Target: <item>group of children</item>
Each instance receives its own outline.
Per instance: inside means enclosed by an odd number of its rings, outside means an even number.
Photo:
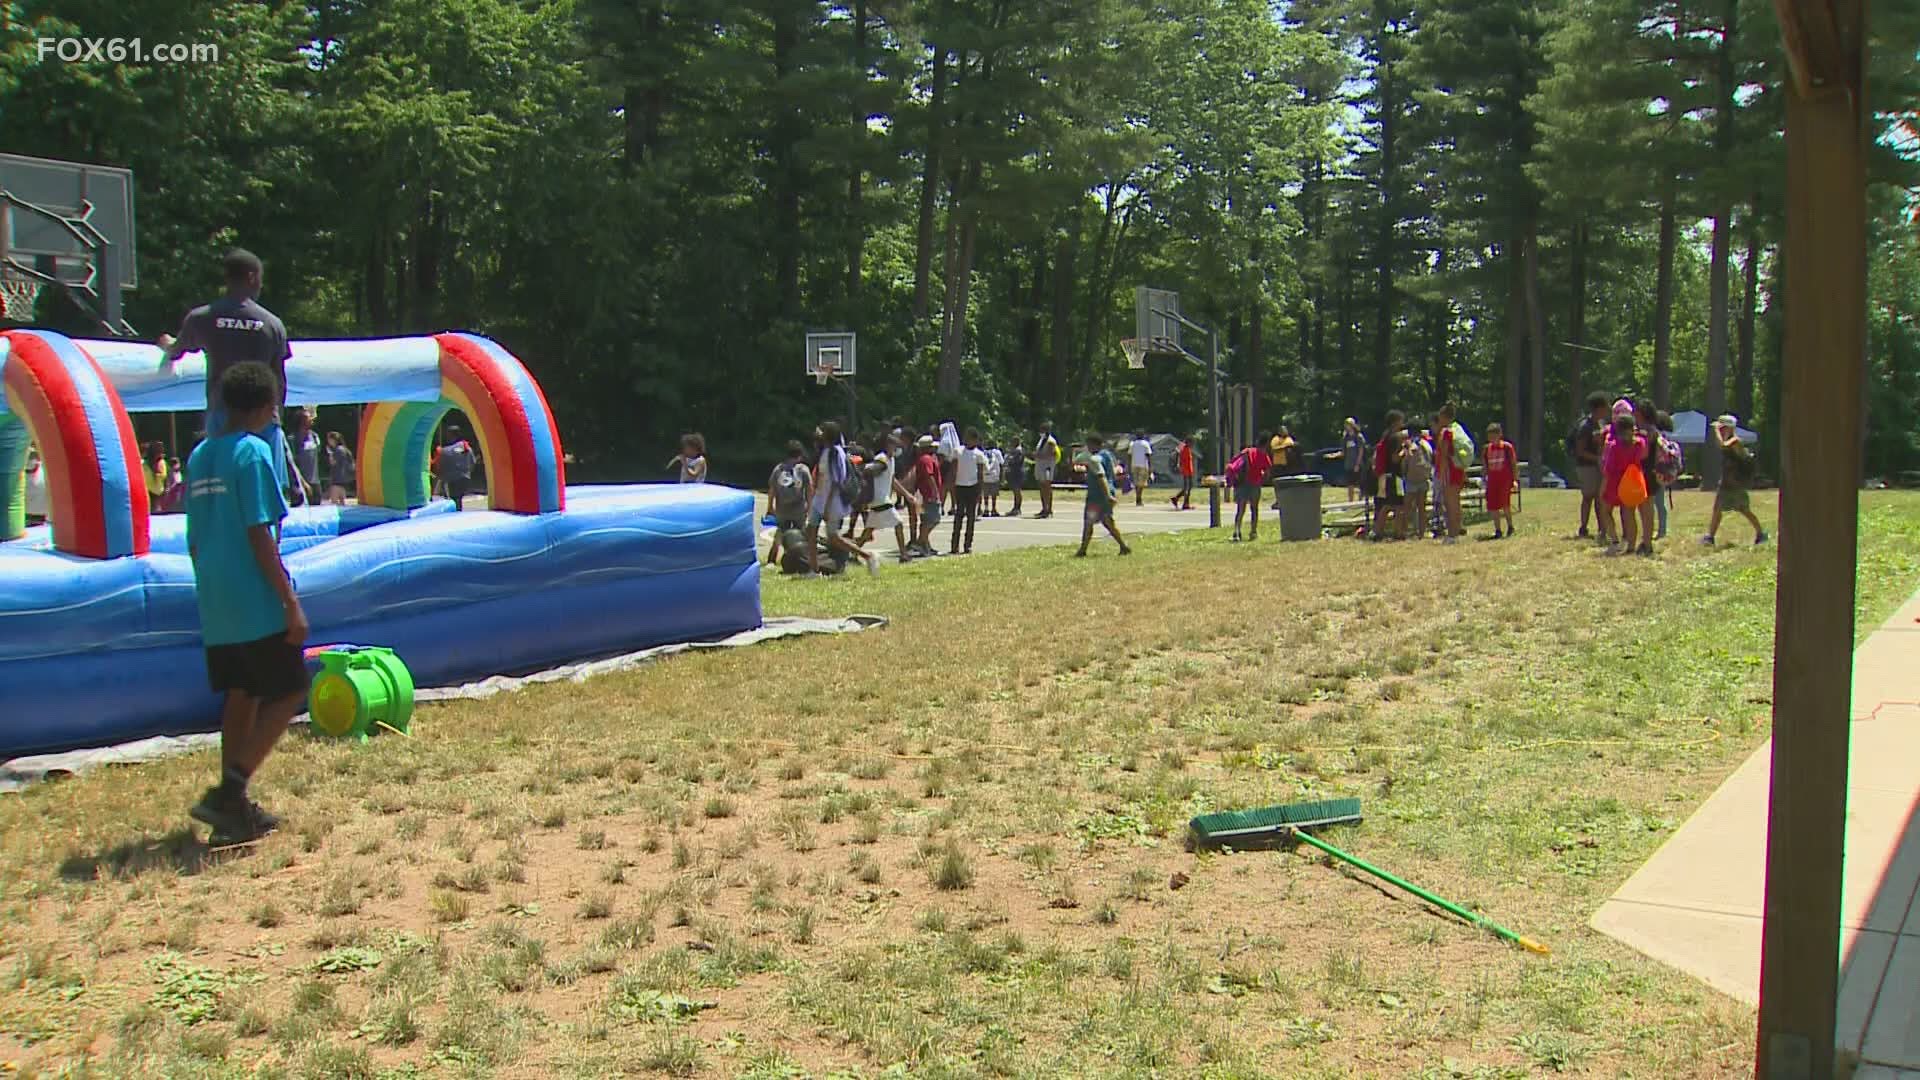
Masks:
[[[1670,415],[1646,402],[1620,398],[1609,406],[1603,394],[1588,397],[1588,414],[1569,436],[1568,445],[1583,496],[1579,537],[1590,537],[1587,525],[1591,511],[1598,507],[1599,539],[1609,557],[1630,554],[1652,557],[1654,541],[1666,538],[1674,488],[1683,469],[1683,452]],[[1749,491],[1753,480],[1753,458],[1739,437],[1736,417],[1722,414],[1713,423],[1709,441],[1721,458],[1722,468],[1709,530],[1701,542],[1714,545],[1723,512],[1741,513],[1754,527],[1756,544],[1767,540],[1767,533],[1750,509]]]

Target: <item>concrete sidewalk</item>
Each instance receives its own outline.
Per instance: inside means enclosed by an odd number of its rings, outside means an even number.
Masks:
[[[1914,596],[1855,651],[1838,1033],[1841,1049],[1860,1055],[1857,1080],[1920,1080],[1920,841],[1920,654],[1920,594]],[[1591,922],[1596,928],[1749,1004],[1757,1005],[1771,743],[1751,756],[1658,852],[1601,907]]]

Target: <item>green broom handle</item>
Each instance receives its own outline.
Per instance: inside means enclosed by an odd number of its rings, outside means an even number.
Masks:
[[[1294,836],[1330,855],[1378,877],[1441,908],[1458,916],[1474,925],[1483,927],[1512,942],[1540,955],[1551,955],[1547,946],[1518,934],[1446,900],[1395,875],[1368,863],[1303,831],[1295,830]]]

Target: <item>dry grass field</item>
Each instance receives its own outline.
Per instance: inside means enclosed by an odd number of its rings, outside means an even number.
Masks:
[[[210,754],[88,774],[0,799],[0,1060],[23,1076],[387,1078],[677,1076],[812,1077],[1519,1077],[1547,1073],[1670,1078],[1735,1076],[1751,1057],[1752,1011],[1587,929],[1586,918],[1768,732],[1773,548],[1697,546],[1707,499],[1689,492],[1658,559],[1610,559],[1572,539],[1567,495],[1530,492],[1520,538],[1497,543],[1231,545],[1206,531],[1143,539],[1131,560],[1052,547],[888,569],[877,579],[766,582],[768,613],[886,614],[885,630],[675,658],[599,680],[422,709],[412,737],[349,745],[293,734],[255,785],[288,826],[252,849],[209,854],[183,813],[216,769]],[[1521,952],[1366,878],[1302,852],[1190,853],[1184,823],[1197,812],[1342,796],[1362,798],[1366,822],[1327,834],[1335,843],[1553,946],[1549,959]],[[1920,585],[1920,497],[1864,494],[1859,595],[1868,628]]]

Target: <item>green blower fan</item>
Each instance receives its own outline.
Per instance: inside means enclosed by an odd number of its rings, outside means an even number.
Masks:
[[[309,712],[313,727],[333,737],[365,740],[378,726],[407,736],[414,702],[414,686],[407,668],[390,648],[341,645],[322,648],[313,655],[320,667],[310,687]]]

